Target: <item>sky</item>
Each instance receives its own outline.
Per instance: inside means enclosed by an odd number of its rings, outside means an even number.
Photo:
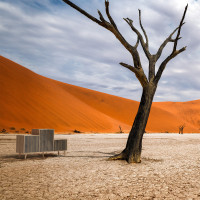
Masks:
[[[132,65],[131,55],[119,42],[112,33],[96,24],[70,7],[61,0],[0,0],[0,55],[10,59],[20,64],[41,75],[67,83],[122,97],[139,101],[142,93],[142,87],[133,73],[118,64],[122,62]],[[128,17],[134,21],[134,25],[140,30],[138,22],[138,9],[142,10],[142,22],[149,38],[150,53],[156,53],[160,45],[179,24],[185,7],[187,3],[189,5],[185,20],[186,24],[182,28],[181,35],[182,39],[178,42],[178,49],[187,46],[187,50],[168,63],[160,81],[153,101],[187,101],[200,99],[200,0],[137,0],[110,0],[110,12],[120,31],[124,36],[128,42],[134,45],[137,38],[135,34],[123,19]],[[101,11],[106,19],[104,0],[71,0],[89,13],[98,18],[97,9]],[[142,50],[141,45],[138,48],[145,73],[148,74],[148,62]],[[156,71],[159,65],[170,53],[172,49],[172,42],[167,46],[156,66]]]

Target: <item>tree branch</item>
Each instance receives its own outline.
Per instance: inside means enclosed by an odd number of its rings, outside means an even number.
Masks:
[[[133,52],[133,48],[135,48],[127,42],[118,29],[117,25],[116,24],[110,14],[109,7],[109,1],[107,0],[105,0],[105,4],[106,14],[113,28],[114,29],[110,30],[116,37],[121,43],[131,54],[132,56]]]
[[[115,23],[110,14],[109,9],[109,1],[107,0],[105,0],[105,4],[106,12],[108,18],[110,22],[117,31],[118,31],[118,29]]]
[[[84,15],[96,23],[102,26],[104,26],[102,22],[91,15],[76,5],[70,1],[68,0],[63,0],[64,2],[70,6]]]
[[[161,55],[163,50],[168,43],[169,42],[171,42],[173,34],[177,31],[179,27],[177,27],[169,36],[161,45],[156,54],[156,62],[160,57]]]
[[[133,26],[133,20],[132,20],[128,18],[124,18],[124,19],[135,33],[136,33],[139,39],[143,49],[147,58],[150,59],[151,55],[147,47],[145,42],[144,41],[143,37],[139,31]]]
[[[141,19],[141,10],[139,10],[139,18],[140,26],[143,32],[146,39],[146,47],[149,48],[148,39],[148,37],[144,28],[143,27]]]
[[[105,22],[106,21],[100,11],[98,10],[99,17],[102,22]]]
[[[141,77],[141,75],[143,73],[144,74],[141,64],[140,59],[139,52],[138,54],[137,48],[139,44],[139,40],[143,45],[143,46],[146,50],[146,54],[149,55],[150,55],[145,45],[142,35],[136,29],[136,33],[138,36],[138,38],[136,43],[135,46],[131,46],[125,39],[121,34],[118,29],[116,24],[110,14],[109,9],[109,1],[107,0],[105,0],[105,7],[107,16],[110,22],[106,21],[101,12],[98,9],[98,12],[100,20],[97,19],[80,8],[69,0],[63,0],[64,2],[72,7],[90,19],[98,24],[102,26],[113,33],[115,36],[121,43],[131,54],[133,58],[134,66],[135,68],[133,69],[138,69],[140,72],[140,74],[138,71],[137,77]],[[139,81],[144,83],[141,85],[145,85],[144,82],[146,81],[142,80],[144,81]],[[141,74],[141,71],[143,72]]]
[[[105,0],[105,7],[107,16],[110,22],[106,21],[101,12],[98,9],[98,12],[100,20],[97,19],[89,14],[88,13],[77,6],[70,1],[68,0],[62,0],[66,3],[77,10],[78,11],[93,21],[97,23],[113,33],[115,36],[126,49],[131,53],[133,60],[135,69],[139,69],[142,68],[140,60],[139,52],[138,54],[137,48],[139,44],[140,37],[139,35],[136,43],[135,46],[130,45],[121,34],[118,29],[116,24],[112,18],[109,11],[109,1],[107,0]]]
[[[134,47],[136,50],[139,44],[139,37],[137,37],[137,41]]]
[[[135,73],[136,76],[140,83],[143,88],[148,85],[148,81],[144,72],[142,68],[139,68],[139,69],[127,64],[121,62],[120,64],[119,62],[119,64],[128,69],[134,73]]]
[[[137,69],[134,67],[125,63],[122,62],[120,63],[119,64],[126,68],[135,73],[137,73]]]
[[[162,44],[159,49],[157,53],[156,54],[156,62],[160,57],[161,55],[163,50],[168,43],[169,42],[175,42],[181,39],[183,37],[179,37],[175,39],[172,39],[172,37],[179,28],[178,26],[169,36]],[[184,24],[186,23],[182,23],[182,27]]]
[[[103,27],[112,32],[115,36],[128,51],[132,54],[133,50],[133,46],[130,45],[121,34],[118,29],[114,21],[110,15],[109,10],[109,2],[105,0],[105,4],[107,12],[108,17],[111,23],[111,24],[105,20],[103,16],[99,10],[98,12],[100,19],[100,20],[97,19],[83,10],[79,7],[70,1],[68,0],[63,0],[64,2],[84,15],[96,23]]]
[[[182,26],[184,25],[184,21],[188,6],[188,4],[187,4],[184,11],[182,18],[180,22],[177,34],[174,44],[173,52],[175,52],[177,47],[177,45],[179,38]]]
[[[170,39],[169,43],[170,42],[175,42],[175,39]],[[182,39],[182,37],[179,37],[178,40]]]
[[[155,78],[154,81],[156,84],[157,84],[160,79],[163,72],[168,62],[181,53],[186,50],[187,47],[186,46],[184,47],[179,50],[177,50],[168,56],[161,64],[159,68]]]
[[[158,70],[154,80],[156,84],[157,84],[160,79],[163,72],[168,62],[182,52],[186,50],[186,47],[184,47],[178,50],[177,49],[178,40],[181,39],[180,34],[182,26],[186,23],[183,22],[187,11],[188,5],[187,3],[187,6],[186,6],[182,17],[179,25],[171,34],[164,42],[159,49],[156,55],[156,57],[158,60],[160,56],[164,47],[165,47],[168,42],[174,42],[174,44],[172,52],[161,64]],[[176,38],[174,39],[170,38],[172,37],[172,35],[178,30]]]

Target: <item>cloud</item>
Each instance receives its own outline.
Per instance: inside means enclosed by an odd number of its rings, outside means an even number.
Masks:
[[[123,68],[118,63],[122,61],[132,65],[132,60],[129,54],[121,45],[111,33],[89,20],[84,16],[74,10],[61,1],[51,0],[45,0],[41,1],[33,0],[25,1],[0,0],[0,54],[21,64],[42,75],[58,80],[88,88],[136,100],[140,100],[141,92],[141,87],[134,74]],[[134,19],[135,26],[139,27],[138,20],[138,8],[142,10],[142,18],[143,24],[149,36],[151,53],[155,53],[164,40],[178,25],[186,3],[189,2],[189,7],[186,19],[187,23],[183,26],[179,48],[187,45],[187,51],[181,54],[167,65],[155,96],[155,101],[184,101],[196,99],[200,99],[199,77],[200,71],[200,40],[199,35],[200,31],[199,14],[200,5],[199,1],[189,0],[190,1],[167,0],[169,1],[160,0],[156,2],[152,0],[147,1],[141,0],[137,1],[127,0],[124,1],[116,0],[110,2],[110,11],[124,37],[133,45],[136,41],[136,37],[122,18],[127,17]],[[98,8],[105,16],[104,5],[103,1],[97,0],[80,0],[75,2],[81,7],[96,17],[98,17],[97,10]],[[148,63],[140,46],[141,58],[145,72],[148,73]],[[167,47],[158,63],[157,68],[161,62],[169,53],[172,47],[170,43]]]

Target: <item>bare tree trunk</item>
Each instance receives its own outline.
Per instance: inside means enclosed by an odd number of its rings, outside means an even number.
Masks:
[[[127,160],[128,163],[140,163],[141,161],[142,143],[143,135],[145,131],[146,126],[150,112],[151,107],[153,99],[157,86],[153,84],[148,84],[148,86],[144,87],[139,108],[132,127],[131,131],[130,131],[126,146],[124,150],[118,155],[116,155],[110,158],[110,160],[119,160],[119,159],[123,160]]]

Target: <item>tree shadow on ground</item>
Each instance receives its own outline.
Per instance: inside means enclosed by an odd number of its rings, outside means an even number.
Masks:
[[[142,161],[145,161],[153,163],[154,162],[163,162],[165,160],[161,159],[156,159],[147,157],[146,159],[146,157],[142,157]]]
[[[73,155],[70,155],[72,152],[67,152],[66,155],[60,155],[53,153],[45,153],[43,158],[43,154],[39,153],[32,154],[28,154],[26,159],[23,159],[26,157],[23,155],[19,156],[18,154],[14,154],[6,155],[0,157],[0,169],[2,165],[2,164],[6,163],[21,162],[25,162],[31,160],[35,161],[36,160],[42,160],[40,161],[50,158],[60,157],[65,158],[75,158],[73,159],[80,158],[89,158],[94,159],[98,158],[107,159],[110,157],[120,152],[116,151],[112,152],[92,151],[74,151],[73,150]],[[146,157],[142,157],[142,163],[143,161],[146,163],[163,162],[163,159],[157,159]],[[76,155],[74,155],[74,153],[79,153]],[[84,155],[81,155],[82,154]]]
[[[0,157],[0,168],[2,164],[7,163],[18,162],[30,160],[42,160],[53,157],[58,157],[58,155],[57,154],[49,153],[45,153],[44,156],[44,158],[42,154],[27,154],[26,160],[24,155],[19,156],[19,154],[15,154],[5,155]]]
[[[75,151],[72,153],[78,153],[78,155],[70,155],[70,153],[72,152],[66,153],[66,156],[63,157],[74,158],[108,158],[113,155],[117,153],[115,152],[109,152],[93,151]],[[80,155],[80,154],[84,154],[85,155]],[[69,155],[67,155],[68,153]]]

